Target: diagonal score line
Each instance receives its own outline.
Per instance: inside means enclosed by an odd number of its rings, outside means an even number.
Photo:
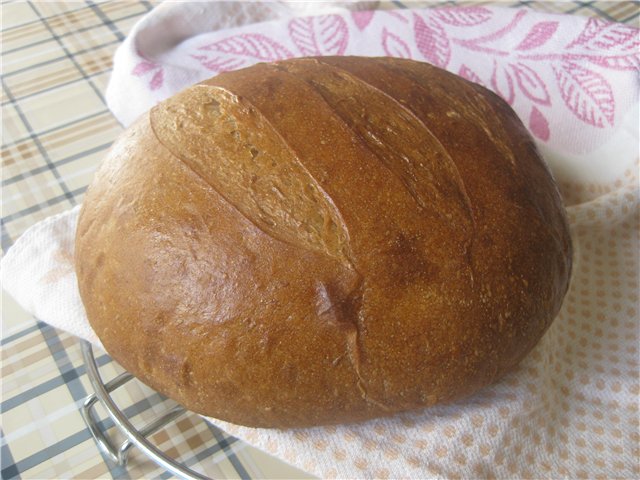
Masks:
[[[64,197],[70,202],[72,206],[76,205],[75,199],[57,169],[54,165],[46,150],[35,133],[31,125],[23,111],[21,106],[16,102],[12,93],[6,84],[4,78],[0,77],[0,81],[5,92],[12,104],[26,129],[29,134],[29,138],[33,141],[58,183],[63,192]]]

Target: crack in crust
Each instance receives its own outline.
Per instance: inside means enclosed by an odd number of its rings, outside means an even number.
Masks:
[[[359,275],[355,284],[347,293],[341,293],[339,288],[320,282],[316,288],[316,306],[319,318],[335,323],[337,326],[345,329],[346,352],[333,362],[337,362],[344,357],[348,357],[357,380],[356,385],[364,402],[390,412],[390,407],[370,396],[367,390],[367,382],[361,370],[363,348],[361,344],[362,335],[361,312],[364,290],[364,279]]]

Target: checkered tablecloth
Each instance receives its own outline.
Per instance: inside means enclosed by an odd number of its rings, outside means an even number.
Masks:
[[[120,1],[94,2],[88,0],[62,2],[2,1],[2,222],[1,239],[3,253],[27,227],[48,216],[61,212],[82,201],[84,191],[107,148],[122,129],[106,108],[103,95],[109,76],[113,53],[135,22],[155,5],[157,1]],[[3,296],[2,341],[1,466],[2,478],[171,478],[138,452],[132,452],[127,468],[117,467],[100,454],[79,413],[82,401],[91,392],[77,339],[37,321],[24,313],[8,297]],[[300,477],[302,473],[287,467],[211,426],[195,415],[190,414],[153,436],[153,442],[169,454],[215,478]],[[525,7],[551,12],[596,16],[638,26],[640,2],[498,2],[503,6]],[[115,398],[137,425],[143,424],[165,408],[169,401],[137,382],[131,382],[117,392]],[[99,354],[98,359],[103,377],[112,378],[121,370],[107,355]],[[396,1],[382,4],[380,8],[405,8],[406,4]],[[411,6],[429,6],[443,2],[411,2]],[[444,2],[448,4],[487,4],[492,2]],[[102,426],[113,434],[111,422],[104,419]],[[104,411],[97,411],[105,419]]]

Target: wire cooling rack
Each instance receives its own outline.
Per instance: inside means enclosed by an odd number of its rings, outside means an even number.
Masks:
[[[119,466],[126,466],[131,448],[135,446],[151,460],[172,474],[187,480],[209,478],[194,471],[167,455],[150,442],[147,438],[169,424],[175,421],[187,411],[179,405],[169,408],[141,428],[136,428],[125,414],[118,406],[110,394],[132,380],[135,376],[127,372],[122,373],[105,383],[100,375],[91,344],[82,340],[82,351],[88,376],[94,392],[85,399],[81,412],[84,419],[100,450],[109,458]],[[99,402],[102,405],[115,425],[126,438],[123,442],[119,443],[105,431],[101,427],[95,412],[95,408]]]

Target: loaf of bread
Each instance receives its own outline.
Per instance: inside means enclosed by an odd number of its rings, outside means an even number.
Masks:
[[[198,413],[249,426],[285,428],[357,421],[459,399],[493,382],[515,367],[539,340],[560,308],[571,274],[571,244],[561,198],[551,176],[523,125],[506,103],[486,89],[425,63],[389,58],[327,57],[288,60],[225,73],[181,92],[146,113],[116,141],[86,195],[76,234],[76,266],[80,292],[90,323],[113,358],[147,384]]]

